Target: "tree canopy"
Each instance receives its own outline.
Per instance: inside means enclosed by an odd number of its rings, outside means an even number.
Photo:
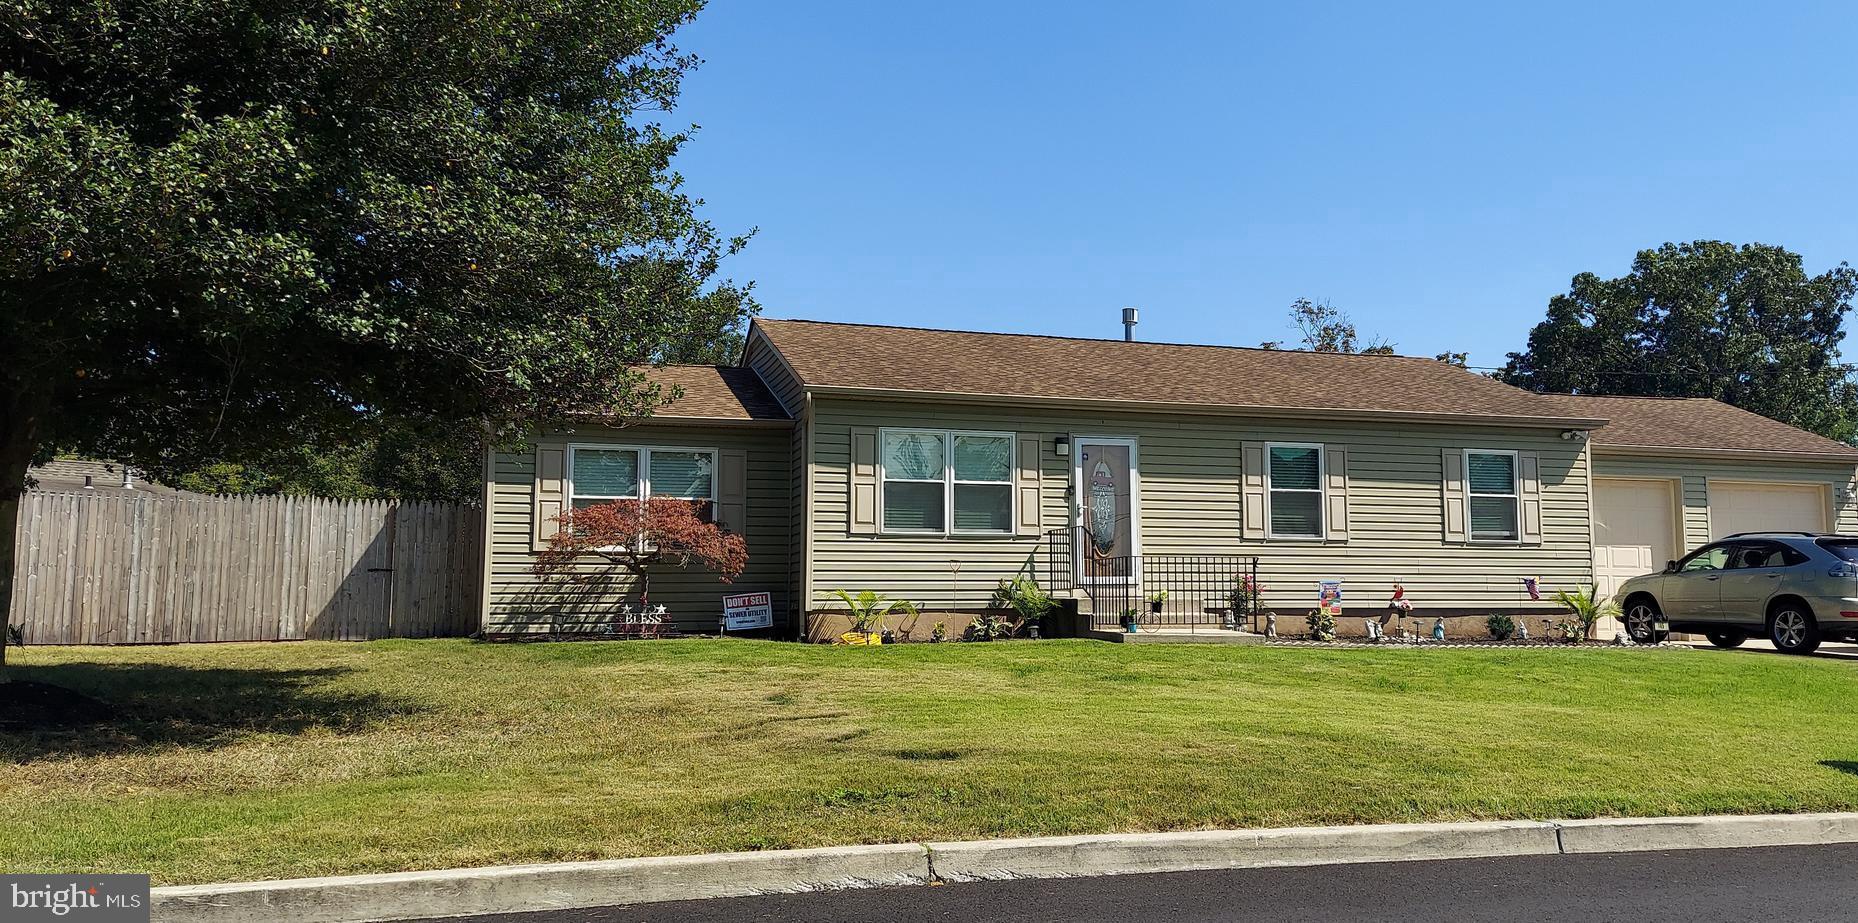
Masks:
[[[663,399],[631,369],[726,340],[755,308],[746,288],[718,278],[719,262],[744,242],[705,223],[670,162],[689,134],[660,125],[695,59],[674,47],[670,35],[700,9],[702,0],[154,0],[0,0],[0,447],[0,581],[10,581],[13,521],[29,461],[60,450],[123,460],[167,479],[206,464],[373,438],[398,421],[502,435],[580,411],[622,418],[644,414]]]
[[[1858,388],[1852,380],[1852,366],[1841,359],[1842,324],[1858,286],[1858,273],[1843,263],[1818,275],[1807,275],[1801,256],[1778,246],[1699,241],[1640,251],[1626,276],[1606,280],[1590,272],[1575,276],[1568,292],[1551,298],[1546,319],[1532,328],[1525,351],[1510,354],[1499,379],[1535,391],[1682,397],[1709,397],[1845,442],[1858,437]]]
[[[1291,322],[1300,334],[1301,348],[1311,351],[1354,354],[1394,355],[1394,344],[1379,336],[1361,337],[1350,315],[1345,311],[1332,305],[1327,301],[1317,302],[1307,298],[1297,298],[1289,308]],[[1267,349],[1282,349],[1284,341],[1265,341],[1259,345]]]

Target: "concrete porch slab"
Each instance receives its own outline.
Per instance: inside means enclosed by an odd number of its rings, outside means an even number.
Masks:
[[[1116,630],[1096,629],[1085,631],[1085,636],[1092,639],[1117,643],[1258,644],[1265,640],[1264,636],[1241,631],[1232,631],[1210,626],[1201,629],[1168,628],[1130,633]]]

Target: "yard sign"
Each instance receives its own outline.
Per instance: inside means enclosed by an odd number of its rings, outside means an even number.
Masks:
[[[772,627],[771,594],[764,592],[723,596],[723,631],[746,630]]]

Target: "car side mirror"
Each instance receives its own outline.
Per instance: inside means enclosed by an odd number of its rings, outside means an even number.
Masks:
[[[1665,566],[1663,573],[1668,574],[1676,573],[1678,569],[1678,562],[1674,560],[1668,560]]]

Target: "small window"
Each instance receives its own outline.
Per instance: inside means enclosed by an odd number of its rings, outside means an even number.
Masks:
[[[1516,475],[1516,456],[1514,452],[1467,450],[1465,456],[1467,494],[1471,539],[1475,541],[1513,541],[1519,539],[1519,498]]]
[[[883,526],[885,532],[941,534],[1008,534],[1012,532],[1013,500],[1013,435],[948,431],[884,430],[881,441]]]
[[[1321,445],[1267,445],[1267,473],[1269,536],[1279,538],[1320,538],[1324,536],[1323,454]]]

